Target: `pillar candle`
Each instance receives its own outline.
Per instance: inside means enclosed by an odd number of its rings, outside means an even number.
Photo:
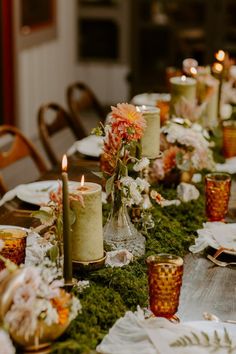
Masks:
[[[205,99],[209,100],[202,115],[201,120],[202,125],[206,128],[215,128],[218,124],[218,105],[219,85],[219,81],[212,76],[209,71],[205,70],[199,70],[197,78],[197,93],[198,101],[201,105]],[[207,94],[208,90],[212,90],[212,92],[207,99]]]
[[[196,99],[196,81],[194,78],[190,78],[185,76],[180,76],[182,77],[172,77],[170,80],[171,97],[170,108],[170,114],[172,117],[175,111],[174,107],[176,104],[180,99],[182,97],[186,98],[189,102],[194,103]]]
[[[141,140],[142,148],[142,155],[151,159],[157,158],[159,154],[160,144],[160,109],[155,107],[149,106],[139,106],[138,105],[137,110],[141,111],[146,122],[146,127],[144,133],[144,134]]]
[[[64,256],[63,271],[65,283],[70,283],[72,280],[72,268],[71,247],[72,249],[71,240],[70,224],[69,215],[69,203],[68,182],[68,176],[66,171],[67,169],[67,160],[66,155],[63,156],[62,165],[62,189],[63,211],[63,244]]]
[[[77,200],[71,200],[71,209],[75,212],[76,219],[72,226],[72,259],[75,261],[93,261],[102,258],[104,254],[103,241],[102,212],[101,186],[95,183],[86,182],[84,185],[78,184],[79,186],[70,191],[71,194],[80,194],[83,198],[83,204]]]

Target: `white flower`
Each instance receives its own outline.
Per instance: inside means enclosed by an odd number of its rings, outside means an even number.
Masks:
[[[4,242],[1,238],[0,241],[0,253],[4,247]]]
[[[22,336],[27,340],[32,334],[33,336],[35,332],[37,327],[38,315],[36,311],[35,312],[35,307],[28,304],[24,304],[16,305],[18,304],[13,304],[11,308],[7,313],[5,317],[5,321],[8,326],[9,326],[10,330],[10,331],[14,332],[19,335]]]
[[[58,323],[59,321],[59,316],[57,311],[56,308],[54,308],[51,302],[44,299],[42,299],[37,301],[37,305],[35,309],[38,314],[43,314],[43,316],[45,323],[49,326],[50,326],[55,323]],[[45,319],[44,317],[45,315]]]
[[[133,167],[134,171],[138,172],[141,171],[149,166],[150,162],[148,158],[144,157],[136,163]]]
[[[90,287],[90,283],[89,280],[80,280],[82,281],[77,281],[77,283],[75,285],[76,289],[79,293],[83,292],[86,288]]]
[[[4,330],[0,329],[0,354],[15,354],[16,352],[14,347],[12,343],[8,334]]]
[[[136,182],[138,188],[140,192],[144,191],[145,190],[150,186],[149,182],[144,179],[142,179],[139,177],[137,177],[135,182]]]
[[[15,293],[13,300],[15,304],[21,306],[19,305],[24,304],[26,303],[33,304],[36,299],[36,294],[35,289],[30,285],[24,284],[20,287],[19,287]]]
[[[79,299],[74,296],[73,295],[72,300],[70,311],[69,318],[70,321],[77,317],[78,313],[81,312],[82,307],[80,302]]]

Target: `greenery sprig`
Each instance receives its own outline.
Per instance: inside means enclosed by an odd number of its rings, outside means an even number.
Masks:
[[[191,332],[191,335],[186,335],[182,336],[175,341],[169,346],[173,347],[193,347],[195,346],[210,349],[212,353],[213,352],[223,349],[227,350],[227,353],[230,354],[234,352],[236,352],[236,346],[234,346],[229,334],[226,328],[224,328],[224,334],[222,334],[215,330],[213,335],[211,338],[206,332],[200,331],[200,335],[193,332]]]

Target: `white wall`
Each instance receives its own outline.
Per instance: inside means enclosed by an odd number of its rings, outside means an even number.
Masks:
[[[54,101],[66,106],[65,95],[65,89],[67,85],[77,80],[85,81],[95,92],[100,100],[105,104],[113,104],[123,101],[127,101],[128,93],[128,88],[125,77],[128,71],[127,66],[111,64],[108,66],[100,64],[79,64],[76,60],[76,15],[77,11],[76,4],[76,0],[57,0],[58,35],[56,39],[51,41],[46,42],[40,45],[21,50],[19,53],[15,53],[16,70],[17,76],[16,83],[18,127],[29,137],[37,136],[37,112],[40,105],[47,102]]]

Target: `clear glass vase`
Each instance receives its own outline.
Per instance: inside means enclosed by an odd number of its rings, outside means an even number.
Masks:
[[[110,246],[112,250],[117,250],[126,249],[130,252],[135,256],[141,256],[145,254],[145,237],[136,229],[132,223],[129,215],[127,209],[126,205],[122,204],[118,206],[114,201],[112,209],[109,217],[107,222],[104,227],[104,239],[106,244]]]

